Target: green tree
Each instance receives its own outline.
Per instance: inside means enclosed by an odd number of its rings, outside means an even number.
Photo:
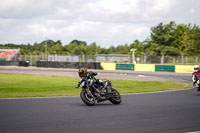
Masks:
[[[134,43],[130,44],[129,52],[131,48],[132,50],[132,48],[136,49],[135,54],[138,55],[143,55],[145,53],[144,48],[144,47],[143,43],[138,40],[135,40]]]
[[[151,30],[151,42],[148,44],[152,44],[153,47],[155,47],[155,50],[151,49],[152,50],[156,53],[153,54],[158,55],[165,55],[167,54],[176,55],[177,53],[173,46],[175,38],[174,33],[175,35],[176,26],[175,22],[171,21],[169,24],[165,24],[161,23],[155,27],[152,27]]]

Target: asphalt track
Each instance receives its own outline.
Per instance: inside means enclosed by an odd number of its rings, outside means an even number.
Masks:
[[[170,80],[182,82],[192,82],[191,77],[192,79],[192,77],[191,73],[182,73],[164,72],[148,72],[130,71],[126,71],[120,70],[116,71],[108,70],[110,71],[98,70],[91,70],[99,73],[97,74],[102,76],[98,77],[101,79],[108,78],[111,80],[118,79],[122,79],[118,77],[121,77],[125,80],[130,80],[130,79],[134,80],[149,81],[147,80],[155,81],[159,81]],[[46,68],[28,67],[16,67],[0,66],[0,73],[7,73],[26,74],[45,75],[67,76],[72,77],[78,77],[78,69],[65,69],[57,68],[59,69],[53,68]]]
[[[109,102],[105,102],[91,107],[84,105],[79,97],[42,98],[14,99],[0,99],[0,133],[180,133],[200,131],[200,118],[199,114],[200,110],[200,94],[193,89],[189,89],[187,90],[155,93],[124,95],[122,96],[123,102],[119,105],[114,105]]]

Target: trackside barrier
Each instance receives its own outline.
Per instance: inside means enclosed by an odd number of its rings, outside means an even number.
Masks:
[[[187,65],[175,65],[175,72],[178,73],[193,73],[194,71],[193,66]]]
[[[116,70],[116,63],[102,63],[100,64],[102,69],[105,70]]]
[[[173,65],[155,65],[155,71],[164,72],[175,72],[175,66]]]
[[[43,67],[54,68],[74,68],[78,69],[82,67],[85,67],[89,69],[101,69],[100,64],[99,62],[56,62],[48,61],[50,62],[46,61],[37,61],[37,65],[35,66],[39,67]]]
[[[134,70],[134,64],[116,64],[116,70]]]
[[[19,62],[17,61],[0,61],[0,66],[19,66]]]
[[[155,64],[135,64],[135,71],[148,71],[155,72]]]

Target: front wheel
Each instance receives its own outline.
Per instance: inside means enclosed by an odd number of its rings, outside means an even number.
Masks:
[[[111,103],[116,104],[120,104],[122,99],[121,100],[121,95],[120,94],[117,90],[113,89],[112,88],[111,94],[112,92],[112,97],[109,99]]]
[[[86,105],[91,106],[95,105],[95,99],[93,95],[91,95],[93,94],[89,95],[86,90],[82,90],[80,94],[80,96],[82,100]]]

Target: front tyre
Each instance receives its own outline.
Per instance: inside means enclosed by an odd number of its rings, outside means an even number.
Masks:
[[[95,99],[93,95],[91,94],[92,95],[87,94],[87,91],[86,90],[82,90],[80,94],[81,99],[86,105],[91,106],[95,105]]]
[[[116,104],[120,104],[122,100],[121,97],[120,93],[116,90],[114,89],[112,89],[111,94],[112,92],[112,97],[109,99],[111,103]]]

